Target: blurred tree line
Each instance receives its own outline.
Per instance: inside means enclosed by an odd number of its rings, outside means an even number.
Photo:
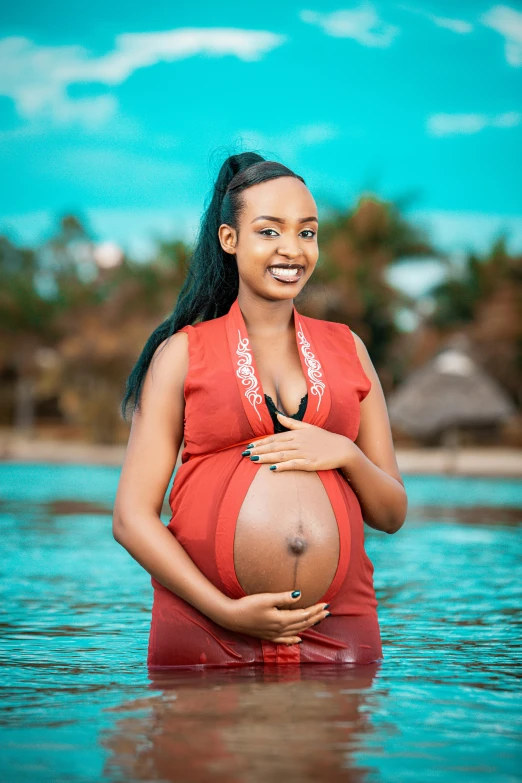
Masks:
[[[121,419],[119,407],[127,377],[150,333],[172,310],[186,273],[191,248],[181,241],[159,242],[153,260],[144,264],[96,245],[80,217],[68,215],[61,218],[55,236],[38,248],[16,247],[6,236],[0,236],[0,425],[28,433],[37,426],[61,437],[85,438],[98,443],[126,442],[129,427]],[[300,313],[346,323],[364,340],[387,393],[413,369],[435,354],[452,333],[465,331],[472,341],[484,366],[506,388],[520,408],[522,404],[522,256],[510,256],[501,237],[484,257],[469,253],[458,265],[434,247],[424,233],[406,221],[397,204],[365,196],[350,210],[334,212],[320,222],[320,259],[312,278],[296,301]],[[388,282],[389,268],[404,261],[435,258],[447,267],[446,278],[419,303],[398,290]],[[419,322],[415,331],[401,331],[399,315],[406,310]]]

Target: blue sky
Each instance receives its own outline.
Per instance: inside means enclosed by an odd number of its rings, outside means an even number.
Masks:
[[[294,1],[254,3],[198,1],[184,5],[170,2],[90,2],[87,6],[50,0],[45,4],[20,0],[2,9],[0,19],[0,162],[4,186],[0,192],[0,230],[16,241],[32,243],[49,235],[60,212],[72,211],[83,214],[99,240],[114,240],[138,256],[147,257],[153,236],[193,237],[212,179],[225,155],[250,148],[283,162],[304,177],[322,210],[329,204],[351,205],[362,192],[393,199],[415,194],[406,212],[446,250],[485,249],[498,230],[509,229],[512,249],[522,251],[522,4],[470,1],[302,3]]]

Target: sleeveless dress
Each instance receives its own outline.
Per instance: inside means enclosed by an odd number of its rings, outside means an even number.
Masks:
[[[247,443],[286,429],[275,417],[275,404],[263,393],[243,316],[236,297],[227,315],[180,329],[189,335],[189,365],[184,387],[185,404],[184,447],[168,498],[172,514],[168,528],[204,575],[227,596],[238,599],[246,595],[236,576],[233,553],[235,527],[240,507],[260,465],[240,455]],[[364,528],[360,505],[348,481],[338,469],[317,471],[333,508],[339,532],[339,557],[333,581],[319,602],[328,602],[331,615],[326,622],[299,633],[302,643],[289,645],[263,640],[223,628],[152,578],[154,592],[147,661],[149,668],[316,663],[374,663],[383,659],[373,579],[373,566],[364,548]],[[347,325],[312,318],[300,314],[293,308],[296,341],[308,391],[293,417],[356,440],[360,418],[360,404],[372,386],[358,359],[353,335]]]

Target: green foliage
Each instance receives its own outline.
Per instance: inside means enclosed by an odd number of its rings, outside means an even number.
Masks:
[[[178,240],[160,242],[151,263],[139,263],[125,256],[111,269],[97,264],[94,241],[81,218],[67,214],[60,219],[54,237],[36,249],[18,247],[0,235],[0,374],[20,380],[34,382],[35,399],[41,394],[56,398],[65,419],[100,441],[117,441],[121,421],[120,402],[136,404],[149,361],[158,345],[185,324],[216,317],[226,312],[237,294],[237,271],[218,243],[217,228],[222,221],[237,226],[242,191],[264,177],[288,176],[288,169],[277,164],[258,169],[249,153],[224,162],[193,248]],[[299,305],[308,315],[347,323],[365,341],[385,387],[389,388],[409,370],[397,323],[399,312],[416,304],[388,283],[386,274],[391,266],[412,259],[444,258],[423,233],[406,221],[397,204],[366,196],[344,212],[337,210],[320,222],[320,260]],[[428,320],[431,329],[443,336],[466,325],[476,329],[477,340],[483,347],[487,367],[515,396],[522,372],[522,331],[521,322],[522,258],[509,255],[502,237],[483,258],[471,253],[459,264],[449,261],[447,279],[432,290],[434,309]],[[47,353],[42,364],[42,350],[56,354],[57,364],[49,371]],[[233,179],[232,197],[224,194]]]
[[[431,294],[435,304],[434,312],[430,320],[435,327],[442,329],[456,327],[473,322],[477,316],[478,309],[482,303],[493,295],[507,282],[519,286],[522,280],[522,268],[521,259],[508,255],[505,237],[499,237],[484,258],[472,253],[466,256],[461,263],[454,262],[449,266],[447,279],[432,289]]]

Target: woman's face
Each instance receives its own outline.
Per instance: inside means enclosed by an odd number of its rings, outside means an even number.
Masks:
[[[244,210],[240,220],[239,233],[225,223],[218,228],[220,241],[224,251],[236,254],[240,284],[259,296],[273,300],[282,299],[292,299],[298,295],[313,272],[318,258],[317,232],[318,228],[316,204],[308,188],[299,180],[293,177],[281,177],[252,186],[243,192]]]

